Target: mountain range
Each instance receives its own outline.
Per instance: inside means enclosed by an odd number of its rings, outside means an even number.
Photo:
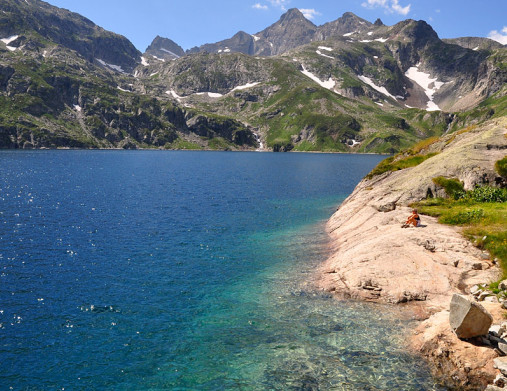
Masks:
[[[242,149],[363,152],[395,152],[425,138],[451,132],[495,116],[504,116],[506,112],[507,48],[486,38],[469,37],[441,40],[431,26],[423,21],[405,20],[390,27],[378,20],[372,23],[349,12],[332,22],[317,27],[297,9],[288,10],[276,23],[253,35],[240,31],[231,38],[185,51],[171,39],[157,36],[143,54],[124,37],[105,30],[80,15],[50,5],[40,0],[0,0],[0,110],[0,148],[151,148],[180,149]]]

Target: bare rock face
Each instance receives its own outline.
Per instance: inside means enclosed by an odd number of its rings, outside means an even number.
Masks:
[[[454,294],[451,301],[449,319],[451,327],[459,338],[464,339],[488,334],[489,329],[493,321],[492,315],[483,307],[478,303],[469,299],[462,295]]]

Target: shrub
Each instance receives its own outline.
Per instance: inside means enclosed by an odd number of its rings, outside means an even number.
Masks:
[[[507,156],[502,159],[496,162],[495,164],[495,168],[499,175],[503,177],[507,177]]]
[[[507,202],[507,189],[496,188],[489,186],[483,186],[481,187],[477,187],[472,190],[467,192],[465,198],[472,201],[477,202]]]
[[[456,200],[464,197],[466,193],[465,192],[462,182],[457,179],[453,178],[447,178],[440,176],[432,179],[433,183],[443,188],[449,197],[451,197]]]

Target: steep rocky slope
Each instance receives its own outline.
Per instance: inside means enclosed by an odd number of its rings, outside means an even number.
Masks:
[[[114,67],[125,72],[131,72],[140,61],[140,53],[129,40],[122,36],[105,30],[82,16],[38,0],[0,0],[0,9],[4,12],[0,12],[0,38],[14,38],[8,43],[11,48],[26,47],[32,49],[43,49],[48,41],[65,47],[74,50],[87,60],[103,66]]]

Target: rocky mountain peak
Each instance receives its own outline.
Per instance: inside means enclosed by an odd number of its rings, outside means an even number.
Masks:
[[[312,22],[305,18],[299,9],[294,8],[289,10],[284,14],[280,18],[277,22],[255,35],[265,42],[256,42],[261,50],[263,55],[267,54],[272,55],[280,54],[298,46],[311,42],[315,36],[317,28]],[[268,50],[264,49],[267,45]]]
[[[184,56],[185,52],[180,46],[170,39],[162,37],[157,36],[146,50],[145,55],[151,55],[163,59],[170,60]]]
[[[334,21],[325,24],[319,27],[319,31],[318,38],[324,40],[333,37],[343,36],[345,34],[352,32],[364,30],[370,28],[372,25],[372,23],[366,20],[359,17],[351,12],[345,12],[341,17]]]
[[[394,26],[394,30],[398,30],[397,36],[401,39],[413,41],[416,44],[424,44],[431,41],[439,40],[438,34],[434,31],[432,27],[424,21],[421,20],[417,21],[410,19],[403,21]]]
[[[309,20],[305,18],[303,14],[299,9],[295,8],[290,8],[286,13],[281,16],[279,22],[282,23],[286,23],[296,21],[308,22],[312,24],[313,25]]]
[[[380,18],[377,18],[375,22],[374,21],[374,26],[379,27],[384,26],[384,24]]]

